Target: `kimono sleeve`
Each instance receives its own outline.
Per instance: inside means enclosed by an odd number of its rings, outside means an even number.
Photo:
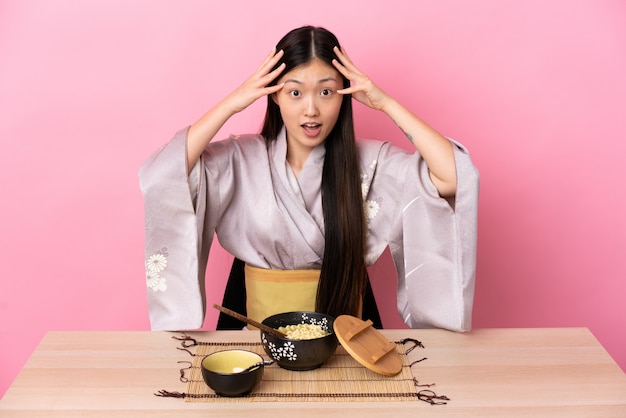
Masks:
[[[449,202],[439,196],[435,186],[431,183],[427,166],[418,155],[418,163],[408,166],[399,219],[396,226],[398,232],[389,246],[398,275],[398,312],[410,328],[422,328],[435,327],[458,331],[470,331],[474,295],[477,234],[477,212],[479,181],[479,174],[472,162],[466,149],[453,141],[457,175],[457,191],[453,202]]]
[[[148,306],[151,326],[152,330],[177,330],[198,329],[203,325],[206,305],[205,286],[205,274],[208,252],[214,232],[210,225],[205,227],[206,205],[206,190],[202,173],[202,160],[199,161],[188,176],[187,171],[186,142],[187,129],[178,132],[171,141],[156,152],[144,163],[139,172],[140,185],[144,198],[145,220],[145,262]]]

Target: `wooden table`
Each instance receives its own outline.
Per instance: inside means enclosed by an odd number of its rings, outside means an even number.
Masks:
[[[247,413],[260,417],[344,417],[348,416],[371,417],[387,416],[392,417],[541,417],[551,416],[576,417],[626,417],[626,376],[587,328],[553,328],[549,329],[478,329],[464,335],[441,330],[384,330],[388,339],[397,340],[409,336],[421,340],[426,348],[420,352],[429,359],[420,363],[415,372],[421,382],[436,382],[435,391],[451,398],[447,405],[432,406],[424,402],[318,402],[296,403],[274,402],[226,403],[185,402],[181,399],[156,397],[153,393],[161,389],[184,391],[186,385],[178,380],[182,352],[175,348],[180,343],[170,338],[180,333],[152,332],[51,332],[47,334],[0,402],[0,417],[173,417],[242,416]],[[210,331],[189,334],[199,340],[256,341],[259,334],[248,331]]]

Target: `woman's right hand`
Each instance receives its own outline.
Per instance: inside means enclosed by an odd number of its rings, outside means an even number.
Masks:
[[[272,70],[284,54],[282,50],[277,52],[274,48],[253,74],[236,89],[206,113],[189,128],[187,139],[187,154],[188,172],[190,172],[204,150],[213,138],[231,116],[245,109],[261,97],[275,93],[282,88],[283,84],[267,86],[281,74],[285,67],[284,63]]]
[[[277,84],[272,86],[268,86],[272,81],[276,79],[285,68],[285,64],[283,63],[272,71],[272,69],[285,53],[281,50],[276,52],[275,47],[252,75],[224,100],[230,107],[233,113],[237,113],[242,111],[263,96],[270,95],[278,91],[282,88],[283,84]]]

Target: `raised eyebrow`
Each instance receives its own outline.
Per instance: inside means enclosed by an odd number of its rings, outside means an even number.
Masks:
[[[322,84],[328,82],[338,82],[338,80],[334,77],[326,77],[328,78],[324,78],[317,81],[317,84]],[[305,84],[301,81],[296,79],[288,79],[283,82],[285,83],[293,83],[301,85]]]

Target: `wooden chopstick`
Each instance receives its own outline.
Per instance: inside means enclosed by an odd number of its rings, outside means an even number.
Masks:
[[[222,306],[214,303],[213,307],[218,310],[234,318],[251,325],[256,327],[268,333],[281,338],[286,338],[285,334],[275,329],[238,313]]]

